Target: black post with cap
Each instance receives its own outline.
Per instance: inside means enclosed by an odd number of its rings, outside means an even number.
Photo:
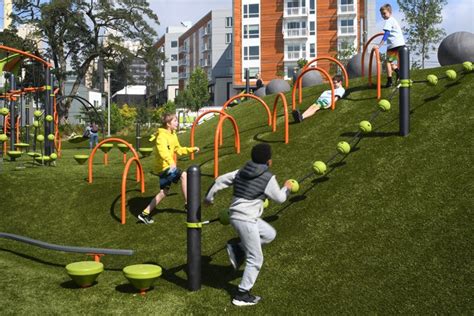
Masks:
[[[400,136],[408,136],[410,129],[410,88],[411,84],[410,75],[410,67],[409,50],[407,46],[403,46],[398,49],[400,65],[400,77],[399,100],[399,130]]]
[[[191,291],[195,291],[200,290],[201,286],[201,230],[202,226],[201,219],[201,174],[199,166],[193,165],[187,169],[187,263],[188,289]]]

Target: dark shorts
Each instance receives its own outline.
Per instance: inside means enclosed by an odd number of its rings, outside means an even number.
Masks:
[[[159,174],[159,185],[160,189],[167,190],[169,189],[172,183],[177,183],[180,179],[182,172],[183,171],[178,168],[174,171],[175,172],[169,173],[169,168],[163,171],[163,172]]]

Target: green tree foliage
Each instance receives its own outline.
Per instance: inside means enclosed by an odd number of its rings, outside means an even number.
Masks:
[[[445,34],[444,30],[438,26],[442,21],[442,13],[443,6],[447,4],[447,0],[397,0],[400,9],[405,15],[404,21],[406,22],[407,26],[403,27],[403,31],[408,34],[407,39],[407,43],[409,46],[412,53],[413,54],[421,59],[421,67],[424,68],[425,64],[425,60],[430,58],[429,53],[436,49],[435,45],[442,39]]]
[[[76,94],[80,85],[92,63],[101,58],[106,67],[131,56],[145,57],[149,49],[154,43],[156,33],[149,22],[158,24],[158,19],[156,15],[149,7],[149,3],[145,0],[117,0],[111,1],[101,0],[97,1],[75,0],[52,0],[48,1],[34,0],[14,1],[13,25],[31,24],[35,27],[37,36],[43,41],[47,43],[46,57],[51,59],[55,68],[55,75],[59,83],[60,93],[64,95],[64,86],[67,75],[74,75],[75,78],[71,93]],[[135,53],[123,44],[127,40],[141,43]],[[70,101],[60,105],[60,116],[66,115],[70,106]],[[72,68],[72,72],[68,72],[68,64]]]
[[[175,113],[176,111],[176,104],[172,101],[168,101],[167,103],[153,111],[152,117],[152,121],[156,123],[160,123],[161,125],[161,120],[162,116],[166,113]]]
[[[126,127],[130,126],[135,123],[137,116],[137,108],[135,107],[130,106],[126,104],[124,104],[122,108],[119,109],[120,114],[122,117],[124,124]]]
[[[111,106],[110,110],[111,124],[111,133],[115,134],[116,133],[124,129],[125,125],[124,119],[123,118],[120,112],[120,110],[116,103],[112,103]],[[105,117],[105,121],[107,121],[107,113],[104,113]]]
[[[196,110],[204,106],[208,103],[210,96],[208,86],[208,80],[206,72],[198,66],[191,74],[189,84],[187,88],[191,97],[191,109]]]
[[[308,62],[309,61],[304,58],[301,58],[297,60],[297,64],[300,69],[303,69]]]
[[[189,89],[185,88],[184,90],[180,90],[178,94],[175,98],[175,103],[178,107],[191,108],[193,107],[193,102],[191,94]]]

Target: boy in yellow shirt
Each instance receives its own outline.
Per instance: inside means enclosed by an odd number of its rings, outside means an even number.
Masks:
[[[178,126],[178,121],[176,115],[167,113],[162,117],[162,128],[159,128],[156,138],[155,151],[155,159],[154,170],[159,176],[159,181],[160,191],[141,214],[137,217],[146,224],[151,224],[154,222],[150,213],[168,194],[171,184],[176,183],[181,179],[181,188],[185,199],[185,203],[187,203],[187,192],[186,173],[178,168],[174,159],[174,154],[183,155],[199,151],[199,147],[181,147],[175,132]]]

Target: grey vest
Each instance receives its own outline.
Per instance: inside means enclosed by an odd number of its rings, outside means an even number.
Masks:
[[[241,198],[248,200],[252,200],[259,199],[264,200],[265,196],[264,192],[266,188],[268,183],[273,175],[269,170],[268,172],[268,166],[254,163],[250,160],[236,175],[233,185],[233,193],[234,197]]]

